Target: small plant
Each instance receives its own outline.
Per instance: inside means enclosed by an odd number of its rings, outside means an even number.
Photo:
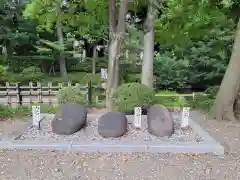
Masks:
[[[64,104],[85,104],[86,102],[86,96],[81,90],[78,86],[73,86],[69,87],[66,87],[60,90],[57,95],[57,100],[59,105]]]
[[[142,84],[136,83],[125,83],[127,84],[123,84],[119,87],[118,88],[116,92],[116,102],[117,108],[119,111],[126,112],[128,113],[133,111],[134,109],[134,107],[138,107],[147,108],[152,105],[154,104],[154,100],[155,94],[153,90]]]

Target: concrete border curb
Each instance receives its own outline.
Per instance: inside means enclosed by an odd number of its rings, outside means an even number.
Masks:
[[[196,153],[200,154],[205,153],[212,153],[216,155],[224,155],[224,149],[214,144],[202,143],[165,143],[159,145],[153,142],[143,144],[143,142],[134,143],[130,142],[123,142],[119,141],[110,141],[98,142],[94,141],[84,142],[71,142],[67,143],[47,142],[30,142],[26,143],[18,142],[9,142],[5,141],[0,143],[0,148],[9,149],[37,149],[46,150],[50,149],[61,150],[71,150],[83,152],[140,152],[163,153]]]

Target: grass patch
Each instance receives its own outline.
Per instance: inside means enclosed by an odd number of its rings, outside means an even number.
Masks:
[[[27,116],[31,112],[29,107],[25,106],[21,106],[13,107],[5,105],[0,105],[0,118],[21,118]]]
[[[155,95],[155,100],[157,104],[161,104],[167,107],[183,107],[190,106],[191,108],[191,104],[189,100],[190,99],[192,99],[192,97],[187,97],[181,96],[183,97],[175,96],[157,96],[160,95],[176,95],[180,94],[175,91],[160,90],[162,91],[158,91]]]
[[[55,114],[59,109],[59,106],[55,106],[50,104],[40,104],[40,112],[43,113],[51,113]]]

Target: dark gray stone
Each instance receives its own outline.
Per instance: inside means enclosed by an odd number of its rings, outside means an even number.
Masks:
[[[127,118],[124,113],[120,112],[108,112],[100,117],[98,121],[98,133],[103,137],[119,137],[123,135],[127,132]]]
[[[148,110],[147,116],[148,126],[148,132],[152,134],[159,137],[170,136],[174,133],[174,122],[172,117],[168,109],[161,105],[153,105],[155,106],[151,106]]]
[[[57,134],[66,135],[74,134],[76,132],[83,128],[86,123],[87,115],[87,110],[82,105],[76,104],[65,104],[61,106],[61,110],[60,115],[58,114],[56,114],[54,119],[52,122],[52,131]]]

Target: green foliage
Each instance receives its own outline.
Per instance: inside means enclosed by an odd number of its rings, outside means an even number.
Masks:
[[[58,113],[56,112],[60,109],[59,108],[58,106],[55,106],[47,104],[42,104],[41,103],[40,108],[41,113],[55,113],[53,114]]]
[[[165,54],[159,55],[161,54],[156,54],[156,56],[154,62],[154,74],[156,77],[156,84],[157,88],[170,88],[168,87],[176,88],[180,88],[185,86],[188,80],[187,72],[189,64],[189,61],[185,59],[178,59],[175,57],[170,57]]]
[[[20,106],[14,107],[3,105],[1,103],[0,108],[0,117],[8,117],[6,118],[15,117],[19,117],[17,118],[28,115],[30,111],[28,107],[24,106]]]
[[[4,76],[5,72],[5,70],[3,66],[1,64],[0,67],[0,76]]]
[[[221,86],[212,86],[214,87],[210,87],[206,89],[204,93],[209,95],[209,98],[214,99],[215,99],[220,87]]]
[[[101,82],[100,74],[91,75],[93,74],[90,73],[82,72],[73,72],[68,74],[69,81],[73,83],[78,83],[82,85],[86,85],[91,79],[93,85],[99,85]],[[60,76],[55,76],[53,77],[46,77],[46,80],[50,82],[57,83],[61,82],[65,82],[63,78]]]
[[[45,30],[51,32],[57,20],[60,20],[66,32],[70,32],[78,35],[83,36],[90,42],[94,42],[98,40],[107,36],[108,30],[108,6],[107,1],[103,0],[99,0],[95,1],[96,0],[82,1],[79,2],[75,1],[68,1],[66,7],[62,6],[61,1],[49,0],[41,1],[43,0],[33,0],[27,6],[24,12],[25,17],[32,19],[36,19],[38,22],[38,31],[43,31]],[[58,13],[58,8],[61,7],[61,13]]]
[[[126,76],[124,78],[124,82],[127,83],[134,83],[132,82],[140,83],[141,81],[141,74],[134,74],[126,73]]]
[[[132,112],[134,109],[134,107],[139,107],[146,108],[154,104],[154,95],[155,97],[154,91],[150,89],[146,86],[138,83],[127,83],[120,86],[119,86],[116,92],[117,108],[119,111],[126,112]]]
[[[6,74],[5,71],[4,67],[0,65],[0,83],[3,83],[5,80],[6,79],[5,74]]]
[[[156,104],[161,104],[167,107],[181,107],[188,106],[190,105],[187,99],[183,96],[184,97],[174,96],[157,96],[160,95],[177,95],[178,93],[174,91],[166,91],[168,90],[164,91],[157,92],[155,96]]]
[[[166,45],[166,44],[175,46],[178,45],[182,46],[186,43],[193,39],[198,39],[207,34],[210,29],[216,29],[221,25],[226,23],[226,18],[223,12],[215,6],[211,6],[211,2],[207,0],[197,2],[193,0],[169,0],[166,5],[163,9],[163,13],[160,18],[156,22],[156,38],[159,43]]]
[[[13,112],[13,110],[9,107],[4,105],[0,105],[0,117],[8,117],[12,116]]]
[[[213,86],[215,87],[211,87],[206,90],[203,94],[201,93],[197,93],[192,103],[192,106],[198,109],[201,109],[207,112],[209,112],[211,109],[214,103],[217,93],[219,89],[219,86]]]
[[[36,30],[36,23],[30,20],[27,20],[23,17],[22,12],[25,6],[26,2],[25,0],[21,0],[14,2],[16,1],[1,0],[0,9],[0,23],[1,24],[0,31],[0,54],[5,56],[4,61],[5,65],[9,65],[9,69],[16,70],[14,69],[18,67],[17,66],[13,60],[12,62],[11,56],[15,54],[19,54],[24,55],[31,53],[33,49],[33,45],[36,41],[37,37]]]
[[[177,87],[181,87],[185,84],[190,84],[196,88],[206,88],[210,86],[214,86],[220,84],[226,68],[228,64],[230,59],[233,40],[234,27],[234,23],[229,22],[227,27],[217,27],[208,31],[201,38],[192,40],[182,46],[173,47],[175,46],[165,47],[162,48],[161,57],[167,56],[166,58],[168,63],[165,68],[158,70],[159,65],[161,68],[164,64],[163,59],[158,65],[156,59],[155,61],[154,72],[158,78],[163,78],[163,80],[168,81],[168,77],[172,77],[167,70],[171,71],[172,67],[174,67],[176,73],[172,72],[173,77],[181,77],[177,80],[178,83],[173,84],[173,88]],[[157,83],[162,83],[158,79]],[[166,73],[169,76],[165,76]],[[161,75],[161,70],[163,72]]]
[[[231,55],[232,44],[233,40],[233,25],[226,27],[228,28],[210,30],[203,39],[190,43],[184,48],[176,48],[174,53],[176,57],[181,58],[185,58],[189,60],[189,67],[187,71],[189,79],[188,78],[188,83],[197,86],[203,87],[207,87],[216,85],[220,84]]]
[[[77,86],[74,86],[70,87],[66,87],[60,90],[57,95],[57,100],[59,105],[64,104],[80,104],[84,105],[86,102],[86,94],[84,94],[84,92],[80,89],[81,88]]]
[[[171,77],[169,82],[168,76],[164,76],[165,73],[161,74],[161,70],[158,70],[158,66],[155,60],[155,72],[160,79],[156,82],[161,84],[161,77],[165,84],[171,83],[171,87],[181,87],[185,84],[190,84],[196,88],[205,88],[220,84],[231,55],[234,29],[236,25],[232,19],[227,15],[229,11],[216,5],[209,1],[202,1],[196,2],[192,0],[169,0],[164,8],[161,17],[156,22],[156,39],[161,45],[161,56],[167,56],[169,64],[163,70],[163,72],[175,67],[173,64],[177,65],[178,69],[183,71],[176,71],[176,74],[172,73],[175,77],[181,77],[176,81],[180,83],[172,83]],[[182,63],[188,62],[188,66],[182,67],[181,63]],[[161,68],[161,63],[165,64],[161,61],[160,66]]]
[[[44,75],[41,71],[41,69],[37,67],[32,66],[24,69],[23,70],[20,75],[22,77],[20,78],[22,83],[28,82],[32,81],[33,82],[41,81],[43,79]]]
[[[79,62],[75,64],[73,64],[70,68],[69,66],[69,71],[88,72],[88,73],[92,72],[92,58],[88,57],[87,56],[84,62]],[[108,62],[108,61],[107,57],[100,57],[96,58],[96,72],[100,72],[100,69],[103,68],[107,68]]]

